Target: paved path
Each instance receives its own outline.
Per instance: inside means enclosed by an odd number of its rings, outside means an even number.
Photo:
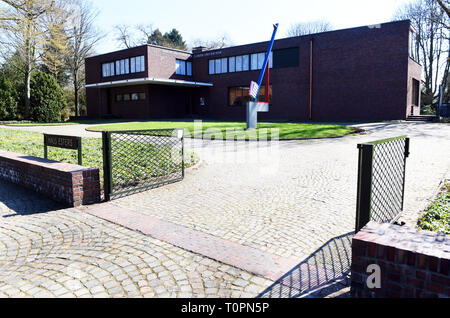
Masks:
[[[62,209],[59,205],[21,188],[0,181],[0,297],[173,297],[254,297],[270,285],[271,281],[255,276],[244,271],[187,251],[153,238],[100,219],[75,209]]]
[[[418,212],[426,206],[450,167],[450,124],[411,123],[401,122],[357,125],[367,130],[367,134],[327,140],[283,141],[270,148],[263,143],[186,140],[187,148],[198,152],[202,160],[200,166],[189,170],[184,181],[111,202],[118,207],[181,228],[197,232],[270,255],[286,259],[298,259],[300,271],[315,255],[336,238],[347,237],[354,230],[356,194],[357,143],[407,134],[411,137],[411,154],[407,164],[404,220],[413,224]],[[179,280],[174,277],[174,271],[180,270],[191,287],[191,295],[205,295],[235,297],[261,294],[267,296],[273,293],[264,290],[271,282],[248,272],[205,257],[200,249],[193,253],[164,242],[72,209],[7,218],[1,221],[0,239],[7,252],[0,254],[0,295],[21,295],[20,284],[25,284],[14,273],[31,273],[29,279],[37,275],[47,285],[52,287],[62,269],[47,268],[47,264],[66,262],[62,266],[72,265],[88,276],[79,277],[62,274],[76,285],[70,292],[63,283],[65,294],[90,296],[95,295],[86,285],[90,278],[92,286],[103,286],[100,293],[113,296],[168,295],[177,296],[184,295]],[[14,214],[20,203],[9,198],[20,200],[23,195],[9,195],[2,199],[8,201],[2,213]],[[123,260],[133,259],[146,271],[145,275],[137,271]],[[163,284],[165,275],[172,277],[171,284],[157,290],[148,284]],[[130,271],[125,282],[116,279],[127,265]],[[102,281],[91,275],[96,267],[106,278]],[[48,291],[41,283],[31,295],[40,296],[41,289]],[[73,241],[64,252],[64,234]],[[115,280],[121,288],[111,290],[107,288]],[[23,203],[35,207],[32,200],[22,199]],[[112,266],[106,275],[101,265]],[[175,264],[162,265],[168,259]],[[140,284],[150,288],[141,291]],[[146,256],[152,256],[152,261],[145,261]],[[197,283],[196,288],[191,284],[192,279]],[[159,270],[166,273],[160,277]],[[98,260],[107,260],[107,265]]]
[[[367,134],[336,139],[279,142],[278,149],[260,148],[260,158],[257,164],[245,162],[252,152],[247,148],[254,147],[256,143],[240,142],[233,144],[216,141],[205,142],[200,148],[201,141],[196,141],[187,146],[198,152],[203,160],[201,167],[191,170],[182,182],[116,200],[113,204],[212,235],[275,255],[302,260],[310,255],[328,240],[353,231],[355,223],[358,143],[407,134],[411,137],[411,154],[407,164],[404,220],[422,210],[435,191],[450,166],[450,124],[404,123],[359,125],[367,130]]]

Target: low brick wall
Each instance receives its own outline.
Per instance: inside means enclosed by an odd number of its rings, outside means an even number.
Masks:
[[[427,231],[421,231],[401,226],[371,222],[354,236],[352,243],[351,292],[353,297],[374,297],[378,298],[395,297],[399,298],[450,297],[450,236]],[[368,289],[367,279],[373,272],[367,273],[367,267],[372,264],[379,264],[381,277],[381,288]]]
[[[19,154],[0,150],[0,178],[30,189],[46,196],[56,201],[68,204],[70,206],[79,206],[83,204],[90,204],[100,202],[100,190],[99,169],[90,168]]]

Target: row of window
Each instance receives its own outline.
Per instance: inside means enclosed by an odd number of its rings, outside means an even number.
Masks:
[[[176,59],[176,74],[181,75],[193,76],[192,75],[192,62],[181,60]]]
[[[256,54],[227,57],[228,58],[213,59],[209,60],[209,74],[221,74],[230,72],[239,72],[253,70],[260,70],[263,66],[266,53],[254,53]],[[272,68],[273,66],[273,52],[270,52],[269,61],[269,67]]]
[[[146,94],[144,93],[128,93],[124,94],[116,94],[115,97],[116,102],[129,101],[136,101],[145,100],[146,98]]]
[[[241,87],[230,87],[229,90],[229,105],[232,106],[245,106],[247,102],[248,102],[252,99],[249,95],[249,86],[243,86]],[[261,86],[258,95],[258,101],[265,101],[265,86]],[[269,104],[272,103],[272,85],[270,85],[269,88]]]
[[[115,62],[106,63],[102,64],[102,73],[103,77],[108,77],[132,73],[145,72],[145,56],[137,56],[139,57],[134,57],[115,61]]]

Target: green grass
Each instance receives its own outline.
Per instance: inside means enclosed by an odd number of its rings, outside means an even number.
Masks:
[[[150,153],[155,157],[163,159],[168,159],[161,157],[167,153],[159,149],[155,149],[151,145],[133,144],[127,143],[127,160],[121,161],[115,161],[120,165],[114,167],[123,172],[119,179],[115,180],[117,184],[124,181],[131,182],[134,180],[138,180],[144,176],[159,176],[161,170],[173,170],[180,167],[172,167],[169,160],[165,160],[161,163],[157,160],[150,162],[141,159],[149,156],[142,156],[143,153],[149,154]],[[21,154],[43,158],[44,151],[43,140],[43,134],[34,132],[5,129],[0,129],[0,149]],[[102,145],[102,140],[98,138],[82,138],[82,156],[83,166],[100,169],[100,178],[102,184],[103,182],[103,168]],[[52,147],[48,147],[48,159],[75,164],[77,164],[77,151],[57,148]],[[190,167],[199,161],[198,156],[191,152],[185,152],[185,166]]]
[[[432,231],[446,234],[450,234],[450,183],[447,183],[444,187],[443,191],[439,195],[437,199],[427,208],[425,212],[422,216],[418,221],[418,225],[419,229],[424,230]]]
[[[74,121],[56,122],[40,123],[42,122],[20,121],[0,122],[0,125],[3,125],[17,127],[21,127],[42,126],[55,126],[68,125],[89,124],[98,124],[115,122],[112,120],[105,120],[99,119],[97,120],[93,119],[91,120],[80,120]]]
[[[150,121],[148,122],[136,122],[112,124],[89,127],[87,131],[108,131],[136,130],[153,129],[178,128],[184,128],[187,137],[214,139],[226,139],[226,135],[227,129],[232,130],[236,129],[240,130],[233,133],[231,139],[240,139],[253,140],[260,137],[261,129],[267,129],[267,138],[271,138],[271,129],[275,128],[279,129],[279,139],[301,139],[320,138],[339,137],[358,132],[353,128],[341,125],[323,124],[293,123],[259,123],[256,131],[246,131],[246,123],[236,122],[202,122],[202,128],[203,134],[199,132],[194,135],[194,122],[190,122],[182,121],[178,122],[160,121]]]

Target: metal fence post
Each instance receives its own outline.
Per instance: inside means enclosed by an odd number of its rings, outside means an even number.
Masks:
[[[105,201],[110,201],[111,199],[112,187],[112,182],[111,177],[112,173],[111,168],[111,133],[106,131],[102,132],[103,155],[103,162],[104,184],[104,191]]]
[[[403,179],[402,198],[401,208],[403,211],[404,207],[404,201],[406,174],[406,161],[410,154],[410,138],[406,137],[408,138],[405,138],[405,147],[404,160]]]
[[[358,144],[359,153],[358,168],[357,204],[355,232],[356,233],[359,231],[370,221],[371,201],[372,175],[372,162],[373,158],[374,146],[370,144]]]

